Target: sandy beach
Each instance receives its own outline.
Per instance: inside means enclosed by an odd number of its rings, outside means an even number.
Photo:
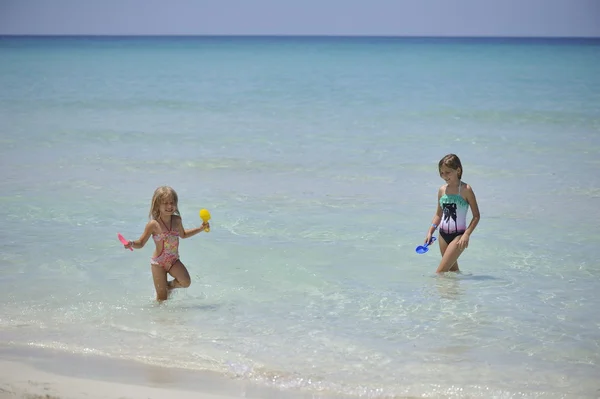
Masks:
[[[78,399],[82,398],[97,399],[109,399],[166,398],[181,399],[204,398],[208,399],[245,398],[312,398],[314,395],[281,391],[252,385],[246,382],[226,378],[213,373],[164,368],[146,365],[134,362],[88,356],[67,354],[45,349],[2,347],[0,351],[0,399],[24,398],[31,399]]]
[[[127,384],[64,376],[43,371],[22,363],[1,361],[0,366],[1,373],[0,382],[0,398],[4,399],[15,398],[25,398],[32,399],[36,398],[54,399],[83,398],[98,399],[121,398],[162,398],[166,397],[186,399],[197,398],[219,399],[229,397],[227,396],[211,394],[204,392],[196,392],[131,384]]]

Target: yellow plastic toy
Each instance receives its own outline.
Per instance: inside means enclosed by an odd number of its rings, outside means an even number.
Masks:
[[[199,213],[200,218],[206,223],[207,221],[211,219],[211,217],[210,212],[206,209],[201,209]],[[207,228],[204,230],[207,234],[210,230],[210,228]]]

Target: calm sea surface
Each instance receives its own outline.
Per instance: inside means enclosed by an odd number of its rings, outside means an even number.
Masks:
[[[48,348],[193,370],[209,370],[281,389],[366,397],[392,396],[517,398],[594,397],[600,396],[600,268],[598,245],[600,241],[600,40],[487,40],[360,38],[59,38],[1,37],[0,50],[0,341],[9,345]],[[157,306],[149,265],[151,246],[130,253],[117,241],[116,232],[137,239],[146,225],[152,192],[162,184],[176,188],[185,227],[200,226],[199,208],[212,211],[211,232],[181,241],[180,254],[192,277],[192,286]],[[415,254],[435,213],[437,188],[443,183],[437,172],[437,161],[448,152],[461,156],[465,179],[477,194],[482,219],[459,263],[463,274],[438,277],[434,272],[441,257],[436,244],[426,255]]]

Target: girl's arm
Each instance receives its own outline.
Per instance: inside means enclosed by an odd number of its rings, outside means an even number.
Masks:
[[[209,226],[208,222],[202,224],[202,226],[200,227],[189,229],[188,230],[184,229],[182,222],[182,220],[179,216],[179,221],[178,226],[179,236],[182,238],[188,238],[193,236],[205,230],[205,228]]]
[[[480,220],[480,213],[475,195],[473,191],[471,186],[467,184],[466,187],[465,198],[471,207],[472,215],[473,216],[464,234],[465,235],[470,236],[471,234],[478,224]]]
[[[151,220],[153,221],[148,222],[142,234],[139,239],[135,240],[129,242],[129,245],[126,246],[126,248],[130,248],[131,247],[136,249],[140,249],[143,248],[146,243],[154,230],[156,225],[156,220]]]
[[[436,212],[433,218],[430,226],[428,230],[427,235],[425,242],[426,243],[428,243],[436,230],[441,220],[442,216],[442,209],[440,205],[440,200],[443,190],[443,185],[438,191],[437,204],[436,208]]]

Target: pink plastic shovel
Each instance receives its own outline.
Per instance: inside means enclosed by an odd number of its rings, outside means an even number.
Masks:
[[[122,244],[126,245],[130,242],[124,238],[120,233],[117,233],[118,238]],[[129,247],[130,251],[133,251],[133,248]]]

